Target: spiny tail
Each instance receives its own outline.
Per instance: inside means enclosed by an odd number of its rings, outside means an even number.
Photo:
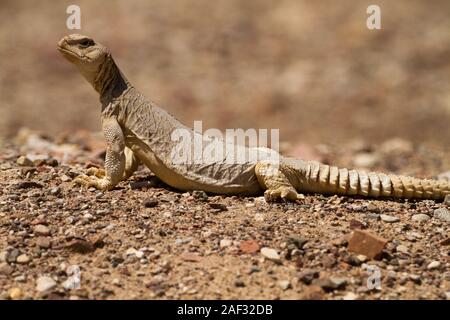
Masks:
[[[397,175],[371,172],[368,173],[361,170],[350,170],[326,165],[309,160],[306,164],[305,180],[302,181],[302,189],[309,192],[315,192],[331,194],[348,195],[357,195],[375,197],[414,198],[419,199],[444,199],[447,194],[450,194],[450,183],[446,181],[423,179]]]

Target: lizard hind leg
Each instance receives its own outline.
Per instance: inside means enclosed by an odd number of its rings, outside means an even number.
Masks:
[[[280,200],[287,201],[292,201],[294,202],[305,199],[303,195],[298,193],[294,187],[290,182],[283,172],[279,169],[279,165],[269,162],[261,162],[256,164],[255,173],[259,183],[263,189],[266,189],[264,196],[267,202],[275,202]]]

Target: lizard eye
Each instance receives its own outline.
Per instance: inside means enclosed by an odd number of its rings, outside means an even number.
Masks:
[[[84,40],[83,40],[78,44],[82,47],[86,47],[84,48],[88,47],[94,43],[91,40],[87,39]]]

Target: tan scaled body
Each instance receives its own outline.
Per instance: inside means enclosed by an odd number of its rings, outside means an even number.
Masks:
[[[408,177],[343,169],[310,161],[284,158],[271,149],[252,148],[233,146],[232,152],[226,151],[213,161],[174,161],[174,150],[180,147],[179,141],[173,139],[173,133],[180,129],[187,134],[191,141],[201,141],[201,150],[221,149],[226,150],[229,143],[217,138],[209,139],[185,126],[168,113],[147,99],[134,88],[117,67],[108,49],[87,36],[73,34],[65,37],[58,44],[59,51],[78,68],[81,73],[99,94],[102,107],[102,128],[107,144],[105,170],[90,169],[87,175],[83,175],[74,180],[79,184],[95,187],[102,190],[109,190],[132,175],[140,163],[144,164],[160,179],[172,187],[182,190],[200,190],[218,194],[257,195],[263,193],[268,201],[275,201],[281,199],[292,201],[302,199],[301,192],[308,192],[328,194],[427,199],[443,199],[450,191],[449,182],[419,179]],[[235,153],[246,153],[245,161],[233,162]],[[191,154],[195,154],[192,144],[182,146]]]

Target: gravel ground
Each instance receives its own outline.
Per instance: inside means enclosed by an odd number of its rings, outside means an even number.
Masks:
[[[22,131],[15,142],[4,142],[0,158],[0,296],[6,299],[306,299],[450,299],[450,241],[448,204],[431,201],[385,201],[332,196],[308,195],[302,204],[267,204],[262,197],[253,198],[207,195],[203,192],[181,193],[164,185],[143,167],[129,180],[108,193],[73,186],[72,179],[87,168],[102,165],[103,142],[99,135],[80,133],[51,140],[28,131]],[[442,173],[450,154],[435,150],[431,151],[402,140],[391,140],[382,145],[370,146],[353,142],[346,153],[336,151],[330,146],[289,146],[291,150],[343,165],[392,170],[420,175]],[[355,233],[367,238],[365,242],[355,240]],[[375,240],[375,247],[370,247],[370,239]]]

